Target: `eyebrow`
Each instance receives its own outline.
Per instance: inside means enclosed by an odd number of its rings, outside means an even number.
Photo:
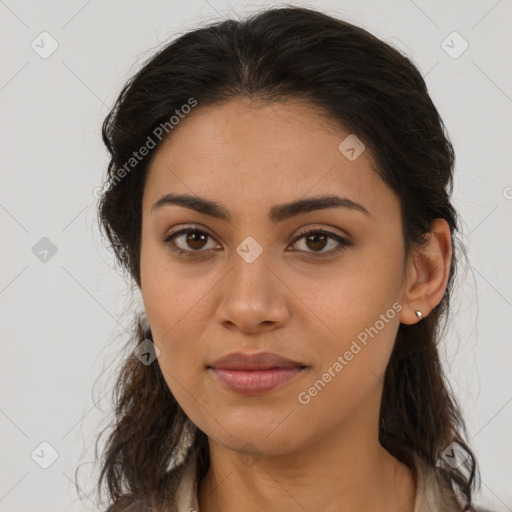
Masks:
[[[269,212],[269,218],[274,224],[286,220],[295,216],[313,211],[337,207],[361,212],[368,216],[371,216],[367,209],[362,205],[348,198],[331,195],[326,195],[322,196],[303,199],[284,204],[273,206]],[[185,194],[176,194],[170,193],[163,196],[152,205],[151,213],[167,205],[176,205],[191,209],[203,214],[227,221],[231,221],[232,217],[228,210],[216,202],[196,196]]]

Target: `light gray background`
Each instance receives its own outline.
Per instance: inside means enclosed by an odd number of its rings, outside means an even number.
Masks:
[[[130,306],[130,289],[114,267],[113,259],[103,246],[96,226],[94,189],[100,185],[108,160],[100,138],[100,125],[126,79],[165,41],[205,22],[248,13],[275,2],[231,2],[227,0],[154,1],[0,1],[0,39],[2,47],[0,78],[2,184],[0,190],[0,218],[2,229],[0,292],[2,322],[0,427],[1,431],[0,511],[59,511],[98,510],[91,500],[78,501],[74,485],[75,468],[81,463],[80,482],[84,491],[90,494],[98,468],[92,466],[95,435],[108,422],[109,394],[132,317],[125,313]],[[457,151],[455,203],[461,214],[471,267],[461,276],[451,325],[441,349],[452,386],[465,413],[472,444],[480,464],[483,488],[476,500],[498,511],[512,511],[512,345],[507,322],[512,313],[512,274],[511,270],[512,196],[511,149],[512,75],[510,65],[512,4],[511,0],[451,1],[322,1],[297,4],[317,7],[359,25],[406,52],[421,70]],[[454,30],[468,42],[469,48],[457,58],[448,55],[441,44]],[[45,60],[31,48],[45,30],[58,42],[58,49]],[[43,236],[56,245],[57,253],[43,262],[32,251]],[[48,462],[51,450],[40,442],[48,442],[59,454],[49,469],[43,469],[32,459]]]

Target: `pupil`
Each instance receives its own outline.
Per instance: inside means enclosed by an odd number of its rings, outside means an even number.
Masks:
[[[199,237],[204,239],[205,235],[204,235],[200,233],[189,233],[188,237],[187,238],[187,242],[190,246],[191,247],[195,249],[199,249],[203,247],[202,246],[198,247],[193,245],[193,244],[198,242],[198,241],[195,237]],[[203,240],[202,240],[203,243],[205,241]],[[200,240],[199,243],[201,243],[201,241]],[[193,243],[192,244],[192,245],[189,244]]]
[[[313,234],[308,236],[308,240],[312,240],[314,244],[318,244],[318,239],[323,239],[323,243],[320,243],[321,247],[315,246],[317,247],[313,247],[309,246],[310,248],[317,249],[322,249],[325,247],[326,243],[326,236],[321,234]]]

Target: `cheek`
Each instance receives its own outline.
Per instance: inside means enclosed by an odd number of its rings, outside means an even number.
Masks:
[[[176,265],[171,265],[167,259],[157,257],[154,253],[152,257],[141,257],[141,290],[144,307],[151,329],[154,344],[159,350],[158,363],[169,389],[184,409],[199,385],[204,355],[204,350],[200,346],[203,327],[199,318],[206,294],[212,286],[195,279],[193,285],[188,278],[181,273]]]
[[[341,408],[338,413],[342,415],[363,400],[382,380],[392,351],[399,325],[399,313],[403,306],[396,300],[400,297],[398,283],[401,270],[396,253],[392,258],[383,259],[365,255],[353,261],[342,270],[317,286],[304,287],[305,302],[315,314],[311,316],[311,327],[315,329],[316,347],[320,365],[308,378],[302,389],[307,407],[312,410],[338,402]]]
[[[152,278],[146,280],[142,293],[145,310],[151,329],[153,341],[160,351],[159,361],[168,371],[184,373],[194,363],[199,360],[201,353],[199,346],[202,328],[197,318],[200,313],[201,295],[200,290],[195,290],[190,293],[181,292],[180,280],[165,279],[165,276],[155,274]]]
[[[385,370],[392,350],[397,328],[396,323],[391,320],[384,327],[376,332],[373,328],[359,329],[355,336],[340,337],[335,342],[322,344],[322,365],[304,380],[295,398],[296,404],[295,420],[303,419],[313,430],[334,428],[341,423],[350,419],[362,407],[378,412],[378,403],[374,402],[381,395],[377,390],[383,384]],[[362,332],[363,336],[356,337]]]
[[[160,248],[154,247],[143,247],[141,254],[141,290],[145,311],[152,329],[155,342],[166,346],[171,344],[171,340],[176,338],[176,333],[185,329],[193,329],[194,323],[186,324],[199,311],[201,300],[208,291],[208,283],[197,278],[191,279],[186,269],[170,260],[170,255]]]
[[[370,329],[377,323],[378,332],[390,323],[398,324],[397,309],[402,309],[396,300],[400,298],[399,278],[402,269],[389,258],[386,263],[380,259],[362,254],[352,259],[338,269],[317,277],[313,275],[310,280],[300,276],[294,284],[294,292],[307,308],[302,308],[308,319],[308,328],[318,333],[318,338],[324,338],[327,342],[321,346],[330,346],[343,351],[349,348],[344,346],[361,334],[361,338],[365,337],[365,330]],[[387,333],[381,337],[391,338],[385,344],[393,344],[394,335]]]

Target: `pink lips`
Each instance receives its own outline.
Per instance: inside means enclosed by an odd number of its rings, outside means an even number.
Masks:
[[[227,355],[217,360],[208,367],[216,376],[224,386],[238,393],[249,395],[255,395],[267,392],[278,387],[291,380],[307,368],[303,363],[289,359],[274,353],[267,352],[252,354],[245,354],[241,352],[236,352]]]

